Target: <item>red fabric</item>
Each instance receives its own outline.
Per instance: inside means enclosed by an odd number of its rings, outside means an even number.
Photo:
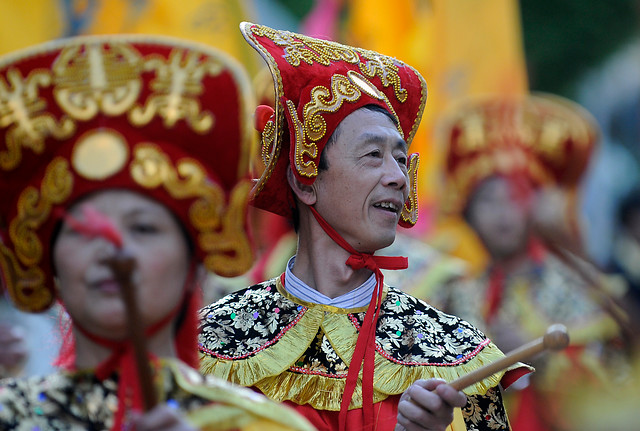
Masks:
[[[347,413],[357,382],[361,367],[363,368],[362,385],[363,402],[362,415],[363,429],[373,430],[375,423],[373,404],[373,387],[374,369],[375,335],[377,321],[379,316],[383,285],[383,275],[380,269],[388,269],[395,270],[408,268],[408,259],[404,257],[375,256],[371,254],[358,252],[339,235],[320,215],[313,207],[309,207],[316,220],[326,233],[339,245],[352,255],[347,259],[346,264],[356,270],[367,268],[375,273],[377,284],[364,319],[353,354],[346,380],[345,391],[343,395],[339,417],[339,429],[343,431],[347,429]]]
[[[307,404],[303,405],[298,405],[288,400],[283,403],[295,409],[299,413],[305,417],[319,431],[334,431],[339,429],[340,417],[340,412],[324,410],[317,410]],[[393,431],[397,422],[397,411],[399,400],[401,395],[393,395],[380,402],[373,405],[375,431]],[[363,421],[363,409],[351,409],[346,415],[345,430],[354,431],[369,429]]]
[[[497,265],[491,269],[486,296],[485,319],[487,323],[491,322],[495,316],[502,302],[504,291],[505,275],[504,270],[501,266]]]
[[[541,409],[545,406],[540,405],[538,399],[532,386],[528,386],[517,393],[517,405],[515,412],[510,421],[512,427],[512,431],[552,431],[540,418]]]

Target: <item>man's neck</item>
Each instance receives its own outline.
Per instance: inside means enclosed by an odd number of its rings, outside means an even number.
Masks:
[[[335,298],[359,287],[371,276],[371,272],[366,269],[355,271],[345,264],[350,254],[336,243],[317,224],[306,227],[302,226],[299,232],[298,249],[294,265],[292,270],[293,274],[310,287],[330,298]]]

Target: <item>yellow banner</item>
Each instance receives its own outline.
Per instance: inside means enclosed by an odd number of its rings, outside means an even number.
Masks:
[[[239,23],[244,20],[252,21],[255,17],[244,0],[93,0],[36,0],[22,1],[0,0],[2,5],[0,17],[0,54],[61,37],[82,34],[144,33],[180,37],[197,41],[222,49],[234,57],[248,69],[251,75],[258,70],[259,59],[244,41],[239,30]]]

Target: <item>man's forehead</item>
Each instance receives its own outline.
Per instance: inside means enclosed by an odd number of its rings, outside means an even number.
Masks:
[[[377,133],[371,130],[364,129],[357,136],[355,144],[367,145],[368,144],[389,144],[395,149],[399,149],[404,151],[408,151],[408,145],[405,140],[401,138],[399,134],[395,135],[384,133]]]
[[[338,125],[335,131],[338,137],[343,134],[348,135],[352,145],[359,144],[391,143],[395,147],[399,147],[405,150],[408,150],[408,145],[399,132],[396,126],[389,116],[389,115],[379,110],[373,110],[363,107],[347,115]]]

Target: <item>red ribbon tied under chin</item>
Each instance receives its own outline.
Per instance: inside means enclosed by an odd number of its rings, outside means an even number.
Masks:
[[[313,207],[309,207],[316,220],[326,233],[341,247],[351,254],[345,263],[355,270],[366,268],[375,273],[376,279],[376,286],[362,324],[347,375],[346,382],[339,415],[339,431],[346,431],[347,414],[355,389],[360,369],[363,369],[362,384],[362,404],[364,429],[374,430],[375,416],[373,405],[373,388],[375,341],[375,333],[381,305],[384,279],[381,269],[397,270],[408,268],[408,257],[376,256],[370,253],[358,252],[339,235]]]

